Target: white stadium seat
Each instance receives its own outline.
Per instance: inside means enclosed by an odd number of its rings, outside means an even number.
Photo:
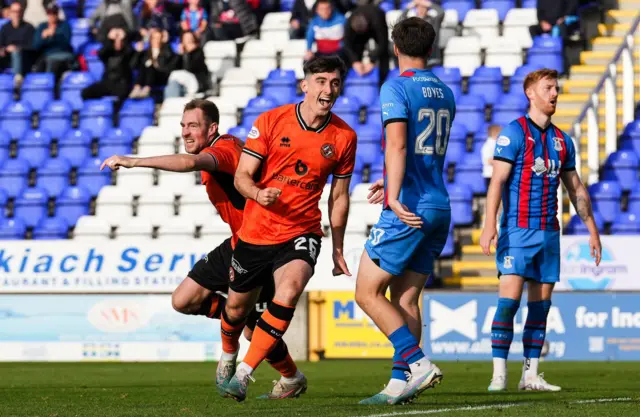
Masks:
[[[165,129],[161,128],[157,126],[146,126],[143,130],[139,139],[138,140],[138,145],[147,144],[175,144],[175,137],[169,132]]]
[[[160,225],[167,217],[171,217],[175,215],[175,210],[174,205],[175,197],[172,191],[159,187],[155,187],[150,189],[138,198],[137,217],[141,217],[153,219],[154,226]]]
[[[538,23],[537,14],[537,10],[532,8],[527,8],[523,9],[512,9],[508,11],[503,24],[503,37],[516,41],[522,49],[527,49],[531,47],[533,43],[530,33],[529,27]]]
[[[186,192],[187,192],[192,188],[197,186],[195,173],[191,172],[181,172],[159,171],[158,188],[168,191],[176,195],[181,195]]]
[[[227,69],[234,67],[237,53],[237,44],[233,41],[208,41],[203,48],[205,54],[206,64],[209,70],[214,76],[221,77]]]
[[[291,16],[291,12],[272,12],[267,14],[264,18],[260,28],[260,34],[261,40],[269,42],[275,46],[276,50],[281,51],[289,40],[289,28]]]
[[[359,214],[354,216],[349,216],[345,230],[345,233],[354,234],[359,234],[363,236],[366,236],[368,232],[368,226],[363,217]]]
[[[515,44],[512,39],[505,37],[499,37],[493,39],[487,47],[485,61],[485,65],[488,67],[500,67],[503,76],[512,76],[517,68],[523,65],[523,61],[522,50],[519,45]]]
[[[85,215],[80,217],[77,222],[74,229],[74,240],[85,240],[108,239],[111,231],[111,227],[104,219],[94,216]]]
[[[321,213],[321,223],[324,228],[330,228],[330,221],[328,211],[328,203],[330,194],[331,184],[326,184],[321,195],[321,199],[319,205]]]
[[[170,155],[175,154],[175,144],[171,143],[159,144],[147,144],[143,143],[138,145],[138,156],[141,157],[157,156],[166,155]]]
[[[288,70],[294,70],[298,79],[304,78],[303,65],[303,59],[307,49],[306,40],[290,40],[283,49],[281,56],[281,69]]]
[[[127,219],[133,216],[133,209],[132,207],[133,195],[131,191],[125,188],[114,186],[104,186],[99,193],[96,202],[96,216],[101,219],[105,220],[110,225],[117,225],[121,223],[123,219]]]
[[[461,75],[467,77],[472,76],[477,67],[481,66],[481,58],[480,54],[481,50],[479,38],[474,36],[468,36],[466,37],[454,37],[450,39],[445,49],[445,53],[443,65],[445,67],[457,67],[460,69]]]
[[[226,131],[232,127],[237,126],[238,122],[237,111],[238,113],[238,106],[233,100],[229,100],[224,97],[209,97],[208,100],[214,102],[218,108],[220,116],[219,127],[221,133]]]
[[[132,217],[117,227],[116,234],[118,238],[137,236],[135,237],[145,237],[152,238],[153,226],[151,218],[138,216],[136,217]]]
[[[129,190],[134,195],[140,195],[153,186],[154,182],[153,173],[153,169],[143,168],[139,168],[131,169],[121,168],[116,171],[116,184],[118,188]],[[135,157],[137,155],[131,155]]]
[[[205,239],[209,236],[219,236],[223,235],[228,237],[230,234],[230,229],[229,225],[222,220],[220,216],[213,216],[203,220],[205,220],[200,231],[201,237]]]
[[[177,237],[184,238],[193,238],[195,233],[195,224],[192,218],[181,216],[172,216],[164,219],[158,230],[158,238],[173,238]]]
[[[225,72],[224,76],[221,82],[220,96],[225,100],[233,103],[240,107],[246,105],[249,99],[256,97],[257,93],[257,79],[251,70],[244,68],[231,68]]]
[[[277,67],[277,50],[272,42],[254,39],[247,42],[244,47],[241,56],[241,67],[248,69],[252,72],[257,79],[265,79],[271,70]]]
[[[449,39],[456,36],[457,28],[459,23],[459,19],[457,10],[453,9],[446,9],[443,21],[440,30],[438,34],[438,44],[439,48],[444,49],[446,46]]]
[[[370,192],[369,188],[371,184],[367,183],[362,183],[355,186],[353,191],[351,194],[351,210],[358,215],[367,226],[373,226],[379,219],[382,208],[382,204],[369,204],[367,197]]]
[[[488,41],[493,38],[499,36],[499,18],[497,10],[493,9],[471,9],[466,15],[463,24],[463,36],[476,36],[480,37],[481,47],[486,47]]]
[[[181,196],[179,210],[180,216],[185,217],[192,218],[196,224],[201,226],[208,222],[210,218],[218,215],[215,209],[209,199],[204,185],[199,185],[191,188]]]
[[[158,123],[159,127],[166,130],[171,133],[173,137],[181,137],[181,128],[180,124],[185,104],[191,99],[183,97],[179,97],[177,98],[169,98],[164,100],[159,110]]]

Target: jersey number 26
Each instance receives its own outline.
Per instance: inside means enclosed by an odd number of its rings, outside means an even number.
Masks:
[[[449,136],[451,120],[450,111],[447,109],[440,109],[436,112],[434,109],[426,108],[420,108],[418,115],[418,122],[422,122],[425,118],[428,119],[428,126],[417,136],[415,144],[415,154],[422,155],[432,155],[434,152],[434,145],[426,143],[432,136],[434,129],[436,130],[435,143],[435,153],[440,156],[445,155],[447,147]]]

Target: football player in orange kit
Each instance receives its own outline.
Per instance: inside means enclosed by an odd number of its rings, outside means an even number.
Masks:
[[[218,133],[219,112],[217,107],[212,101],[195,99],[185,105],[181,125],[185,149],[188,154],[181,154],[142,158],[119,156],[115,155],[105,160],[101,168],[109,167],[111,169],[142,167],[178,172],[188,172],[201,171],[202,181],[210,200],[222,218],[231,228],[232,236],[196,263],[188,275],[172,294],[172,304],[175,310],[184,314],[201,315],[220,320],[224,311],[233,249],[237,242],[237,233],[242,223],[246,199],[234,188],[233,181],[243,147],[242,141],[230,135],[222,135]],[[250,340],[256,323],[264,306],[271,302],[274,293],[273,278],[270,271],[266,271],[263,279],[266,284],[264,290],[250,314],[244,330],[246,338]],[[286,344],[282,341],[271,352],[267,360],[281,374],[281,378],[293,377],[298,371],[288,351]],[[267,394],[267,398],[286,398],[292,395],[282,389],[279,381],[271,393]],[[233,347],[237,351],[239,344]]]
[[[247,198],[247,206],[232,259],[229,295],[221,325],[223,346],[237,344],[237,331],[243,327],[247,316],[265,284],[264,277],[273,272],[276,289],[273,301],[258,321],[247,355],[228,382],[218,376],[217,381],[224,380],[220,389],[227,396],[242,402],[246,396],[247,386],[253,372],[278,344],[291,322],[298,299],[313,274],[322,241],[321,216],[319,205],[321,194],[329,176],[333,175],[329,204],[329,213],[333,246],[334,275],[350,274],[343,256],[343,242],[349,207],[349,185],[355,162],[356,134],[343,120],[331,113],[331,109],[341,90],[346,70],[343,62],[337,57],[315,57],[304,65],[305,79],[300,83],[305,96],[301,103],[281,106],[259,116],[249,134],[235,176],[235,185],[239,192]],[[307,385],[304,375],[299,374],[285,381],[291,391]],[[235,368],[235,359],[224,365]]]

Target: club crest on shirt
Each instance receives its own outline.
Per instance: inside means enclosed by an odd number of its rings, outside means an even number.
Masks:
[[[325,143],[320,148],[322,156],[328,159],[332,159],[335,155],[335,146],[329,143]]]
[[[558,151],[562,151],[562,144],[563,138],[553,137],[554,145],[554,150]]]
[[[512,262],[514,258],[513,256],[504,256],[503,263],[503,267],[507,269],[509,269],[513,267]]]

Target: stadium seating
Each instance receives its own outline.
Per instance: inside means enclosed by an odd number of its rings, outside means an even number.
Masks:
[[[55,217],[42,218],[33,231],[33,240],[49,240],[66,239],[68,235],[68,230],[69,228],[67,223],[64,219]]]

